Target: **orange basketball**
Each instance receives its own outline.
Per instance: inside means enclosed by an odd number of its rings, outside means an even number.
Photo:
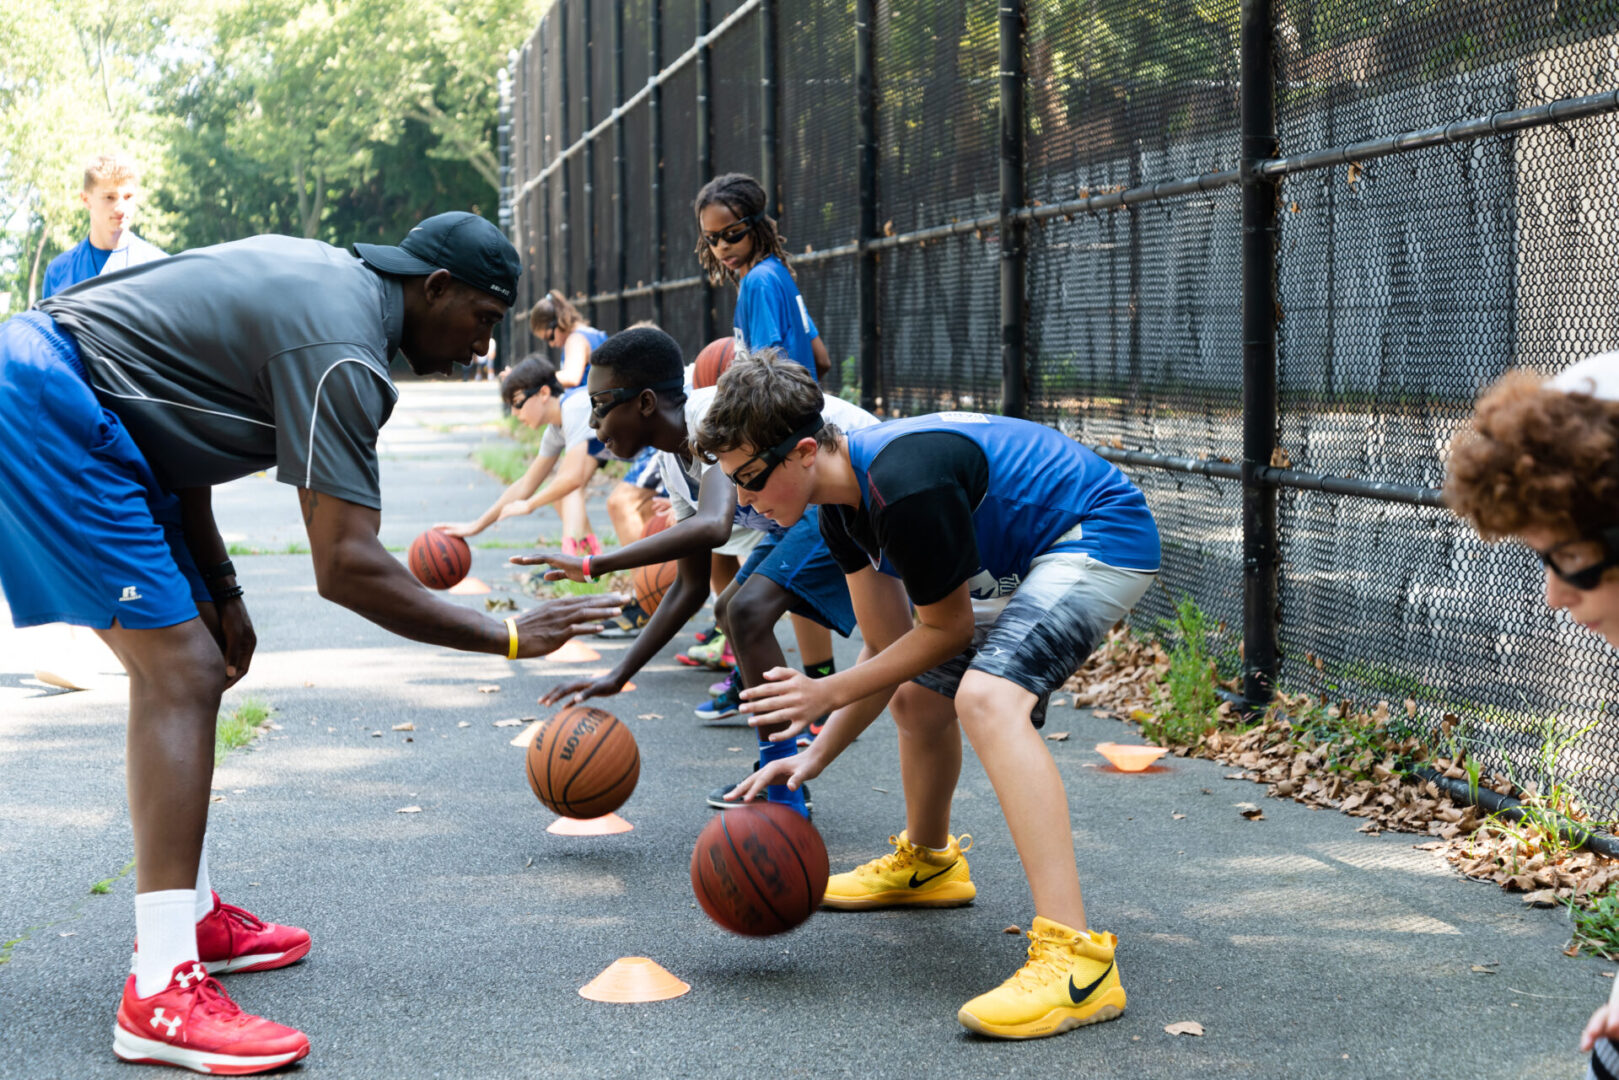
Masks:
[[[669,527],[672,523],[672,510],[665,510],[652,514],[645,522],[643,533],[643,538],[659,533]]]
[[[471,559],[469,546],[464,539],[434,529],[423,533],[412,542],[408,555],[409,566],[414,575],[427,587],[440,590],[450,588],[464,579],[470,569]]]
[[[734,357],[735,347],[734,336],[713,340],[703,348],[697,356],[693,378],[694,388],[710,387],[716,385],[720,377],[730,366]]]
[[[628,728],[612,714],[600,709],[577,705],[565,708],[546,721],[537,731],[526,755],[526,770],[531,789],[543,804],[563,817],[585,819],[607,815],[621,807],[633,791],[638,781],[640,762],[637,744]]]
[[[636,569],[634,575],[634,587],[636,602],[649,616],[656,611],[664,596],[678,576],[678,561],[670,561],[662,563],[643,566]]]
[[[767,936],[782,933],[803,923],[815,911],[823,898],[829,875],[829,861],[825,845],[813,825],[794,810],[778,804],[755,802],[718,813],[702,830],[693,853],[690,872],[696,899],[711,919],[726,929],[745,936]]]

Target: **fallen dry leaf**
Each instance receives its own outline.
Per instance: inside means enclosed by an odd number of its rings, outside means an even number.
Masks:
[[[411,722],[405,722],[399,724],[393,725],[392,730],[395,731],[414,731],[416,726]]]
[[[1173,820],[1183,820],[1187,815],[1180,813],[1175,813],[1171,815]]]
[[[665,719],[662,715],[654,713],[649,713],[645,714],[639,714],[636,719],[643,720],[656,720]]]
[[[1069,739],[1069,732],[1053,732],[1045,735],[1047,741],[1061,742]]]
[[[500,692],[501,688],[500,684],[482,684],[477,687],[477,692],[486,694],[490,694]]]
[[[400,808],[394,812],[401,814],[409,814],[420,813],[422,809],[419,805],[413,805],[401,808]]]
[[[1200,1023],[1193,1021],[1183,1021],[1164,1026],[1164,1031],[1171,1035],[1182,1035],[1203,1036],[1206,1032]]]
[[[382,738],[382,733],[379,729],[370,733],[370,737],[377,738]]]
[[[883,793],[885,794],[890,793],[888,789],[877,787],[873,787],[872,789],[874,792]]]
[[[1264,816],[1260,808],[1251,803],[1243,802],[1234,805],[1243,818],[1252,821],[1264,820]]]
[[[492,726],[499,728],[520,726],[525,722],[523,718],[508,718],[492,722]]]
[[[1556,890],[1551,888],[1544,888],[1527,893],[1523,898],[1523,903],[1529,906],[1547,908],[1558,905],[1558,899]]]
[[[457,726],[460,728],[465,728],[471,726],[470,722],[466,721],[460,721]]]
[[[1475,964],[1470,967],[1471,972],[1489,975],[1493,975],[1498,973],[1493,967],[1477,964]]]
[[[1022,931],[1020,927],[1016,925],[1009,925],[1003,929],[1002,934],[1020,935]]]

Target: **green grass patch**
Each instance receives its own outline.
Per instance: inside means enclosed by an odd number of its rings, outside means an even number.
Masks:
[[[1161,629],[1169,644],[1169,665],[1156,716],[1142,722],[1143,734],[1158,745],[1194,745],[1219,725],[1216,665],[1210,653],[1210,638],[1207,616],[1190,596],[1184,595],[1175,605],[1175,618],[1161,621]]]
[[[504,540],[494,539],[478,541],[470,545],[476,549],[485,550],[507,550],[512,549],[525,550],[537,548],[543,548],[549,545],[554,547],[557,543],[554,538],[541,538],[531,542],[515,540]]]
[[[527,471],[533,459],[533,453],[528,449],[519,445],[497,443],[478,447],[474,455],[478,466],[506,484],[513,483]]]
[[[1595,898],[1587,909],[1571,905],[1570,914],[1573,925],[1573,943],[1586,951],[1611,960],[1619,959],[1619,886]]]
[[[288,555],[302,555],[311,553],[309,545],[303,541],[291,541],[278,547],[269,547],[246,543],[234,542],[227,545],[227,555],[232,556]]]
[[[246,698],[233,712],[219,714],[216,726],[215,763],[216,767],[230,751],[247,746],[264,731],[273,708],[260,699]]]

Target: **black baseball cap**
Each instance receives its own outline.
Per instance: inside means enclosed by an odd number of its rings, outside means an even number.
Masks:
[[[427,218],[411,230],[399,245],[353,244],[353,252],[370,267],[381,272],[403,276],[424,276],[444,268],[456,279],[512,303],[522,268],[518,252],[495,225],[478,215],[466,212],[449,212]]]

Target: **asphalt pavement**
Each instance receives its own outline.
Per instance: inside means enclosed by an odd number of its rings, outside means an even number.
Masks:
[[[536,695],[562,677],[609,667],[623,644],[594,641],[600,661],[569,665],[468,655],[404,641],[318,598],[307,554],[237,556],[261,644],[251,673],[225,706],[252,696],[274,705],[275,729],[217,769],[210,829],[212,881],[227,900],[314,934],[310,958],[288,970],[229,977],[226,986],[243,1006],[308,1032],[313,1053],[286,1074],[313,1078],[668,1077],[1380,1077],[1570,1078],[1583,1073],[1577,1032],[1610,990],[1614,963],[1566,956],[1567,917],[1456,876],[1414,836],[1358,834],[1359,820],[1270,799],[1217,763],[1178,760],[1142,776],[1104,771],[1095,742],[1135,739],[1121,724],[1059,705],[1046,727],[1070,738],[1049,744],[1064,774],[1092,924],[1116,933],[1129,1008],[1118,1021],[1027,1044],[980,1039],[955,1023],[956,1007],[1015,971],[1032,911],[1014,850],[988,781],[969,750],[957,798],[954,827],[970,834],[978,902],[961,910],[822,914],[777,939],[738,939],[710,923],[693,901],[687,865],[712,786],[744,776],[753,754],[747,728],[702,726],[691,714],[715,676],[672,663],[673,648],[636,678],[637,690],[601,703],[632,727],[644,760],[638,789],[621,812],[634,831],[600,838],[558,838],[527,785],[511,719],[544,715]],[[111,1052],[110,1027],[133,936],[131,846],[123,792],[124,679],[86,642],[55,631],[18,633],[0,616],[0,1053],[0,1078],[130,1077]],[[473,517],[501,488],[470,459],[479,443],[500,440],[490,383],[408,383],[382,439],[383,541],[402,546],[433,521]],[[834,871],[879,855],[904,822],[893,727],[884,717],[811,787]],[[216,492],[216,515],[228,539],[278,553],[303,539],[294,491],[270,477],[248,477]],[[687,996],[650,1005],[598,1004],[576,992],[616,958],[647,955],[693,986]],[[90,691],[57,692],[32,680],[34,666],[65,651],[100,673]],[[506,549],[477,548],[472,574],[527,608]],[[550,511],[498,527],[488,538],[518,544],[561,531]],[[1166,1034],[1178,1021],[1200,1022],[1203,1037]],[[1264,819],[1245,821],[1234,804],[1260,802]],[[591,513],[600,531],[610,528],[598,491]],[[839,642],[839,664],[852,662],[858,643]],[[485,596],[451,598],[482,610]]]

